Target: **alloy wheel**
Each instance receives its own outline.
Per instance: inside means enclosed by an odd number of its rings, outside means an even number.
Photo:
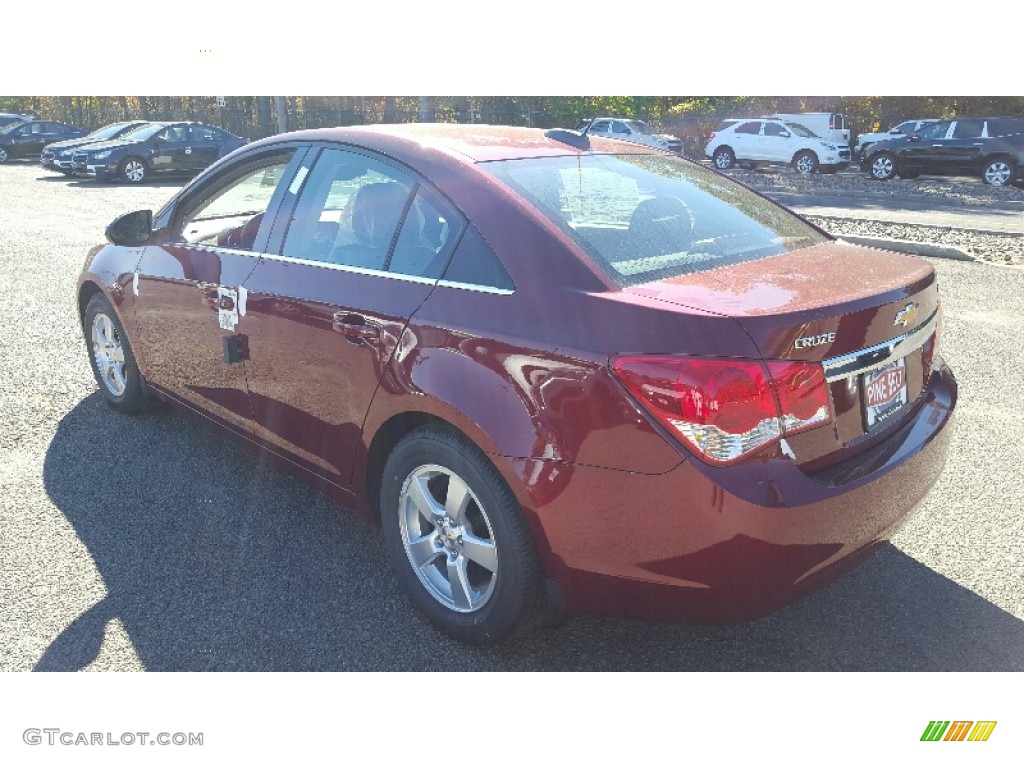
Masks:
[[[894,164],[891,158],[885,155],[881,155],[872,162],[871,169],[871,173],[876,179],[885,180],[893,176],[895,171]]]
[[[1011,169],[1008,163],[1004,161],[995,161],[988,164],[984,171],[984,181],[988,184],[996,186],[1002,186],[1008,183],[1012,174]]]
[[[97,313],[94,317],[91,331],[92,353],[100,379],[108,391],[115,397],[120,397],[124,394],[126,387],[125,360],[124,349],[120,338],[109,316],[103,313]]]
[[[123,172],[124,177],[128,180],[134,183],[141,182],[145,176],[145,166],[141,161],[132,159],[126,162]]]
[[[449,609],[461,613],[470,613],[480,610],[493,595],[498,575],[497,549],[492,525],[482,504],[464,480],[451,470],[436,464],[419,466],[410,473],[403,484],[399,498],[399,528],[406,555],[419,581],[437,602]]]

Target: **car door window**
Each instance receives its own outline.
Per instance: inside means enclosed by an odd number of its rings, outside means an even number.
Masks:
[[[983,136],[984,121],[971,119],[957,121],[954,128],[953,137],[958,139],[969,138],[975,138]]]
[[[778,124],[769,122],[764,125],[764,136],[780,137],[784,132],[784,127]]]
[[[741,124],[735,128],[734,132],[738,134],[759,134],[761,129],[761,121],[750,121]]]
[[[387,265],[388,272],[430,278],[440,277],[451,251],[453,243],[458,240],[459,218],[447,203],[426,187],[420,185],[403,223],[392,255]]]
[[[935,140],[944,139],[951,123],[945,122],[943,123],[935,123],[924,126],[920,129],[918,135],[923,139]]]
[[[612,133],[618,135],[629,135],[631,131],[627,125],[619,121],[612,122]]]
[[[595,133],[610,133],[610,123],[607,121],[597,121],[591,124],[591,127],[588,132]]]
[[[262,225],[264,216],[291,160],[293,149],[263,157],[257,160],[244,163],[233,172],[219,175],[216,187],[203,189],[193,196],[193,200],[185,203],[177,229],[178,239],[189,243],[252,250]]]
[[[295,215],[287,233],[282,251],[283,256],[374,270],[385,270],[398,227],[407,212],[414,183],[410,176],[375,158],[358,153],[328,148],[322,152],[300,194]]]

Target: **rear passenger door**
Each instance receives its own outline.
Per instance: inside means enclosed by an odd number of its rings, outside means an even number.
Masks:
[[[953,128],[952,138],[944,141],[942,153],[942,161],[947,173],[957,173],[967,175],[974,175],[978,172],[985,143],[983,136],[985,132],[985,121],[978,119],[964,119],[956,122]]]
[[[270,238],[270,247],[246,282],[248,355],[246,370],[257,438],[269,449],[340,486],[350,486],[355,452],[371,399],[405,329],[408,319],[433,291],[461,229],[460,219],[439,196],[407,170],[367,152],[322,146],[317,157],[304,163],[290,187],[299,194],[292,211],[283,211]]]

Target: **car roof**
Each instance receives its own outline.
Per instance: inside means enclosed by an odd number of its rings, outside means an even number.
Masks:
[[[473,124],[407,123],[399,124],[310,129],[271,137],[249,144],[250,148],[285,140],[304,141],[325,141],[357,144],[377,151],[408,157],[429,150],[439,151],[465,162],[477,162],[605,152],[612,154],[651,154],[658,150],[612,139],[589,136],[590,150],[580,149],[546,134],[543,129],[534,128]]]

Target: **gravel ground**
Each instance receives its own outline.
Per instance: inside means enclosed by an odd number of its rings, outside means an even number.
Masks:
[[[979,260],[1006,265],[1024,266],[1024,238],[1020,235],[976,232],[962,230],[950,227],[916,226],[859,219],[833,218],[818,216],[806,216],[815,224],[832,233],[937,244],[956,248]]]
[[[73,302],[75,279],[85,256],[112,217],[125,210],[161,205],[175,184],[129,188],[51,178],[32,165],[15,163],[0,168],[0,326],[6,331],[0,359],[0,670],[761,670],[1024,670],[1024,521],[1021,515],[1024,418],[1013,382],[1024,380],[1024,347],[1011,341],[1024,335],[1024,272],[979,263],[934,260],[946,309],[942,349],[962,384],[952,454],[944,476],[900,535],[860,569],[816,594],[761,621],[736,626],[708,627],[585,618],[498,649],[467,649],[438,634],[409,606],[384,563],[380,531],[190,417],[166,408],[135,418],[114,413],[103,404],[91,376]]]
[[[938,205],[959,205],[983,208],[988,205],[1024,203],[1024,187],[992,187],[973,179],[957,178],[923,177],[912,180],[895,179],[888,182],[873,181],[865,174],[853,168],[840,173],[803,175],[781,166],[762,166],[755,170],[734,169],[728,172],[730,176],[766,194],[778,193],[842,196],[871,196],[880,198],[925,200],[933,201]],[[871,237],[931,243],[958,248],[974,258],[999,264],[1024,265],[1024,236],[971,231],[948,227],[898,224],[866,219],[807,216],[829,232]]]

